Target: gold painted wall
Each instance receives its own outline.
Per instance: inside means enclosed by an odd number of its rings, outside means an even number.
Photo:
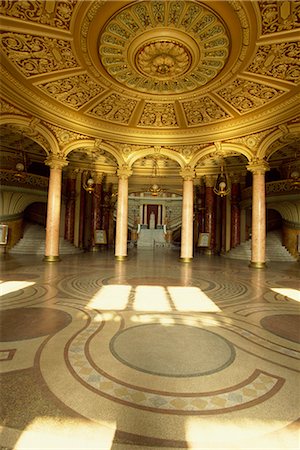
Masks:
[[[8,243],[6,248],[9,250],[11,248],[23,237],[23,219],[21,218],[16,220],[10,221],[1,221],[2,224],[6,224],[9,228],[8,233]]]
[[[283,235],[282,233],[283,244],[289,251],[292,255],[299,258],[299,253],[297,249],[297,243],[299,238],[298,237],[300,234],[300,230],[298,229],[294,229],[288,228],[285,224],[283,227]]]

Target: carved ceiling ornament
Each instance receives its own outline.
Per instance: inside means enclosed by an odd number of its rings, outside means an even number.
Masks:
[[[77,110],[103,91],[104,89],[87,74],[82,74],[64,78],[36,85],[43,91],[60,102]]]
[[[37,36],[27,34],[10,32],[5,32],[0,35],[0,45],[2,49],[10,59],[27,78],[33,76],[60,70],[74,68],[78,66],[69,41],[61,39],[55,39],[47,37]]]
[[[183,102],[183,106],[186,116],[189,125],[198,125],[216,121],[222,119],[227,119],[231,116],[225,111],[213,100],[207,96],[193,101],[187,102]]]
[[[44,0],[28,0],[26,1],[9,1],[1,2],[0,9],[0,14],[19,19],[51,26],[62,29],[69,30],[73,12],[78,0],[63,0],[54,2],[47,2]]]
[[[28,115],[22,111],[14,106],[13,105],[2,98],[0,98],[0,110],[1,114],[6,114],[6,113],[10,114],[14,114],[26,116]]]
[[[264,0],[258,2],[262,17],[262,33],[265,34],[290,30],[300,27],[299,16],[300,18],[300,0],[294,0],[293,1],[287,0],[283,1],[271,0]]]
[[[149,127],[178,127],[178,125],[176,117],[173,103],[152,103],[148,102],[150,103],[146,103],[141,117],[138,126]]]
[[[178,93],[190,91],[205,85],[219,74],[226,62],[229,54],[230,37],[222,20],[218,15],[203,5],[191,0],[184,3],[180,0],[168,2],[161,1],[144,1],[125,7],[109,20],[102,33],[100,41],[99,52],[102,65],[110,76],[117,81],[141,92],[146,92],[154,94]]]
[[[65,129],[55,126],[51,124],[47,124],[47,127],[52,131],[56,138],[58,142],[61,146],[65,145],[69,143],[77,140],[90,139],[90,137],[81,134],[75,133]]]
[[[102,100],[88,112],[89,115],[96,116],[99,118],[116,122],[128,124],[132,113],[135,108],[137,104],[137,101],[128,97],[114,93]]]
[[[271,101],[278,98],[281,95],[285,93],[285,91],[269,86],[251,81],[241,79],[237,79],[230,85],[225,88],[218,91],[218,94],[232,106],[241,113],[246,113],[255,108],[262,106]]]
[[[297,83],[298,84],[300,80],[300,42],[283,42],[279,43],[259,46],[258,50],[252,63],[248,69],[252,73],[266,75],[275,78]]]

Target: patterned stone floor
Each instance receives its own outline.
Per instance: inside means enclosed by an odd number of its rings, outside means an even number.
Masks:
[[[111,252],[67,256],[60,263],[43,263],[40,257],[2,256],[0,290],[1,320],[0,361],[1,405],[0,449],[70,449],[125,450],[144,449],[299,449],[300,325],[300,263],[270,263],[265,270],[250,269],[247,263],[196,254],[191,264],[180,263],[177,251],[160,249],[140,251],[132,249],[126,262],[116,262]]]

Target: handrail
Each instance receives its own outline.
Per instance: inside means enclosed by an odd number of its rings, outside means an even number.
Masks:
[[[18,186],[26,188],[32,188],[46,191],[48,188],[49,179],[47,177],[29,173],[24,174],[20,174],[14,170],[10,169],[0,169],[0,181],[1,185],[13,185],[14,187]]]
[[[279,195],[283,193],[291,193],[291,194],[295,192],[295,189],[292,184],[290,180],[286,179],[284,180],[283,180],[268,182],[265,184],[266,188],[266,195]],[[253,186],[245,188],[242,192],[242,200],[244,200],[248,199],[252,197],[252,187]]]

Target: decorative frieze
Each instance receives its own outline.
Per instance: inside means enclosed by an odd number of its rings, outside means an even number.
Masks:
[[[61,78],[57,80],[37,85],[40,89],[48,95],[54,98],[62,103],[75,109],[78,109],[96,96],[105,89],[102,87],[86,74],[82,74],[80,75],[72,76],[65,78]]]
[[[11,114],[26,115],[25,113],[8,102],[2,98],[0,98],[0,110],[1,114]]]
[[[68,130],[55,126],[51,124],[47,124],[47,127],[52,131],[56,138],[60,146],[61,145],[65,145],[71,142],[78,140],[90,139],[88,136],[72,132]]]
[[[218,94],[233,107],[241,113],[247,113],[256,108],[263,106],[267,103],[277,98],[281,95],[285,93],[285,91],[268,86],[265,84],[261,84],[251,81],[240,79],[236,79],[233,83],[225,88],[218,91]]]
[[[27,34],[9,32],[5,32],[0,35],[0,46],[12,63],[16,65],[21,72],[27,77],[38,75],[55,71],[73,68],[78,66],[76,59],[73,53],[70,41],[65,40]]]

